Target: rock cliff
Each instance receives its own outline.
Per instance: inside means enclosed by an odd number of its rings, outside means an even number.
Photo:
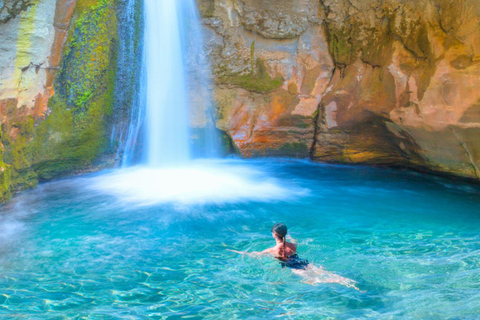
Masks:
[[[5,0],[0,5],[0,122],[1,126],[0,163],[0,200],[8,199],[12,191],[35,186],[38,181],[46,180],[88,168],[100,156],[106,152],[107,146],[106,138],[108,123],[113,108],[118,40],[116,13],[117,8],[114,0]]]
[[[206,46],[213,68],[216,126],[231,136],[238,152],[244,156],[286,156],[303,157],[326,162],[398,165],[480,179],[480,75],[480,4],[475,0],[281,0],[198,0],[204,23]],[[12,191],[33,186],[38,182],[96,166],[105,154],[114,155],[126,126],[138,84],[141,38],[141,1],[89,0],[3,0],[0,6],[0,201],[8,198]],[[102,165],[114,164],[111,158]]]
[[[399,165],[449,173],[476,179],[480,179],[480,92],[477,88],[480,84],[480,4],[474,0],[457,1],[451,0],[414,1],[372,0],[262,0],[199,0],[208,36],[208,45],[215,73],[218,110],[218,126],[230,133],[243,155],[283,155],[309,157],[324,162]]]

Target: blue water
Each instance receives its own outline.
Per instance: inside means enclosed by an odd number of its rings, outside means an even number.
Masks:
[[[136,197],[136,201],[122,199],[121,194],[98,188],[98,183],[117,173],[110,172],[47,183],[34,190],[23,192],[0,210],[0,317],[29,318],[130,319],[258,319],[262,318],[327,319],[375,318],[384,319],[472,319],[480,315],[480,188],[411,172],[376,168],[323,165],[283,159],[284,160],[224,161],[222,166],[234,173],[237,169],[246,180],[231,187],[252,189],[254,183],[261,188],[253,193],[244,192],[237,197],[226,189],[216,200],[207,193],[208,201],[185,201],[189,194],[155,202]],[[299,256],[331,272],[355,280],[360,291],[338,284],[318,283],[312,286],[268,257],[257,258],[235,254],[225,249],[262,250],[274,244],[270,232],[271,225],[279,221],[284,221],[299,244]]]

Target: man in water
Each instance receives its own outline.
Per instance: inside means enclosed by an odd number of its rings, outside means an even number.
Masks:
[[[290,268],[294,273],[303,277],[305,283],[315,285],[321,283],[336,283],[359,290],[355,285],[355,281],[332,273],[325,270],[321,267],[319,268],[310,263],[306,260],[300,259],[297,254],[297,245],[293,239],[288,239],[293,242],[286,241],[287,235],[287,226],[282,223],[277,223],[271,228],[272,235],[276,242],[275,246],[264,250],[260,252],[246,252],[227,249],[228,250],[239,254],[256,255],[272,255],[279,260],[283,268]]]

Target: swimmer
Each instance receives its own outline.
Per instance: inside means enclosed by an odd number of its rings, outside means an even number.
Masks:
[[[335,274],[325,270],[321,267],[317,267],[307,261],[298,257],[297,252],[297,245],[293,239],[287,235],[287,226],[282,223],[277,223],[271,228],[272,235],[276,242],[275,246],[259,252],[246,252],[227,249],[232,252],[249,255],[272,255],[279,260],[282,267],[290,268],[294,273],[303,277],[304,281],[303,282],[313,285],[317,285],[321,283],[336,283],[359,290],[355,285],[355,281]],[[291,242],[286,241],[287,237]]]

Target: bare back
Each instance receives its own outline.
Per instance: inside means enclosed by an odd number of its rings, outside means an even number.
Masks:
[[[276,257],[280,257],[282,256],[281,252],[284,245],[280,243],[273,247],[265,250],[262,252],[272,254]],[[297,246],[294,244],[289,242],[285,242],[285,255],[287,258],[295,254],[296,254],[296,250]]]

